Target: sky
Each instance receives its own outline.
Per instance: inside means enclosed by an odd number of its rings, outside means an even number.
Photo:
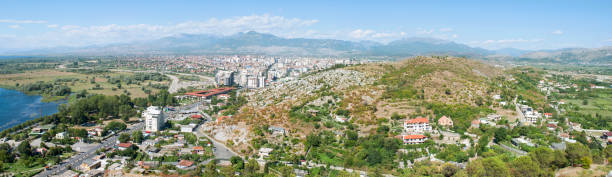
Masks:
[[[369,40],[384,43],[409,37],[429,37],[449,40],[475,47],[490,49],[513,48],[532,50],[584,47],[590,48],[606,46],[612,46],[612,0],[594,1],[534,0],[490,1],[412,1],[408,0],[398,1],[379,0],[375,1],[320,1],[316,0],[300,1],[236,1],[229,0],[217,1],[157,1],[153,0],[141,1],[92,1],[44,1],[6,0],[0,7],[0,50],[25,50],[45,48],[89,46],[152,40],[185,33],[192,34],[230,35],[240,32],[253,31],[268,33],[287,38],[318,38],[356,41]]]

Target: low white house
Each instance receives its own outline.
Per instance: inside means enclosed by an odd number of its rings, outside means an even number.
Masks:
[[[182,132],[186,132],[190,133],[194,131],[192,130],[198,125],[194,124],[190,124],[188,125],[181,125],[180,127],[180,131]]]
[[[60,132],[62,133],[57,133],[55,136],[56,139],[64,139],[69,136],[68,135],[66,132]]]
[[[258,154],[260,158],[262,158],[269,157],[270,153],[274,150],[271,148],[261,148],[260,147],[259,152]]]
[[[336,115],[335,117],[335,121],[339,122],[344,123],[348,121],[348,118],[344,117],[346,116]]]

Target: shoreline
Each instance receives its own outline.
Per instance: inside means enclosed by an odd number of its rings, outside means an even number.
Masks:
[[[26,92],[18,89],[18,87],[5,85],[0,85],[0,88],[17,91],[25,94],[29,96],[41,96],[42,98],[41,102],[46,103],[56,102],[61,100],[65,100],[67,101],[70,95],[64,96],[54,96],[43,94],[42,94],[35,92]]]
[[[24,124],[30,122],[35,121],[41,118],[46,116],[50,116],[58,113],[60,105],[68,103],[67,95],[65,98],[52,100],[46,99],[43,95],[37,94],[29,94],[25,92],[19,90],[0,87],[2,89],[6,92],[18,92],[23,95],[18,96],[36,97],[35,101],[24,102],[17,106],[19,107],[23,107],[23,110],[16,110],[19,111],[26,111],[24,112],[15,112],[15,114],[9,114],[5,113],[6,117],[3,117],[4,121],[2,127],[0,128],[0,132],[6,131]],[[8,110],[6,111],[15,111],[15,108],[11,107],[3,108]],[[39,109],[40,111],[33,110],[31,109]],[[8,99],[2,101],[12,101]]]

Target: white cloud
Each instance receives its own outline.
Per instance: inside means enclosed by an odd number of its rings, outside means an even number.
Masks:
[[[405,36],[407,34],[404,32],[377,32],[373,30],[367,29],[357,29],[350,32],[349,32],[347,37],[350,39],[365,40],[372,40],[382,42],[388,42],[395,39]],[[345,35],[340,34],[335,36],[337,38],[342,38],[347,35]]]
[[[104,44],[148,40],[181,34],[199,34],[230,35],[238,32],[255,31],[265,33],[269,33],[283,37],[292,37],[300,33],[302,34],[307,32],[306,27],[318,23],[318,20],[314,19],[309,20],[294,18],[287,18],[280,16],[265,15],[259,15],[243,16],[221,19],[213,18],[203,21],[190,21],[166,25],[143,24],[121,25],[113,24],[96,26],[56,25],[48,25],[49,28],[59,28],[59,31],[50,31],[38,34],[32,34],[25,36],[19,36],[12,40],[3,39],[0,43],[0,48],[33,48],[63,46],[78,46]],[[10,45],[6,44],[6,40],[15,42]],[[312,36],[318,35],[314,31],[310,31]]]
[[[564,34],[564,32],[560,30],[556,30],[551,33],[554,34],[559,35]]]
[[[9,23],[26,24],[38,24],[47,23],[46,21],[38,20],[22,20],[6,19],[0,19],[0,23]]]
[[[353,38],[360,39],[364,38],[369,37],[369,35],[374,33],[374,31],[372,30],[367,30],[358,29],[351,31],[349,34],[349,36]]]
[[[540,48],[536,46],[540,46],[544,43],[542,43],[543,39],[533,38],[535,39],[515,38],[513,39],[504,39],[494,40],[474,41],[467,42],[466,44],[476,47],[481,47],[489,49],[511,48]],[[528,46],[530,47],[525,47]]]
[[[510,39],[492,40],[486,40],[481,42],[477,42],[477,43],[484,44],[501,44],[518,43],[536,42],[539,42],[543,40],[541,39],[527,39],[519,38],[517,39]]]
[[[430,29],[431,30],[424,29],[420,29],[415,33],[422,35],[427,35],[431,34],[436,30]]]
[[[8,26],[9,28],[18,29],[22,27],[19,25],[10,25]]]
[[[442,32],[450,32],[454,30],[451,28],[442,28],[437,31]]]

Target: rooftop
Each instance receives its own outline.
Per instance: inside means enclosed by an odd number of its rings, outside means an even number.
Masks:
[[[426,118],[418,117],[420,118],[411,119],[406,121],[407,124],[422,123],[429,123],[429,120]]]
[[[219,88],[208,90],[197,91],[193,92],[185,93],[185,95],[195,96],[202,97],[207,97],[223,93],[234,89],[236,88],[230,87],[226,87],[222,88]]]

